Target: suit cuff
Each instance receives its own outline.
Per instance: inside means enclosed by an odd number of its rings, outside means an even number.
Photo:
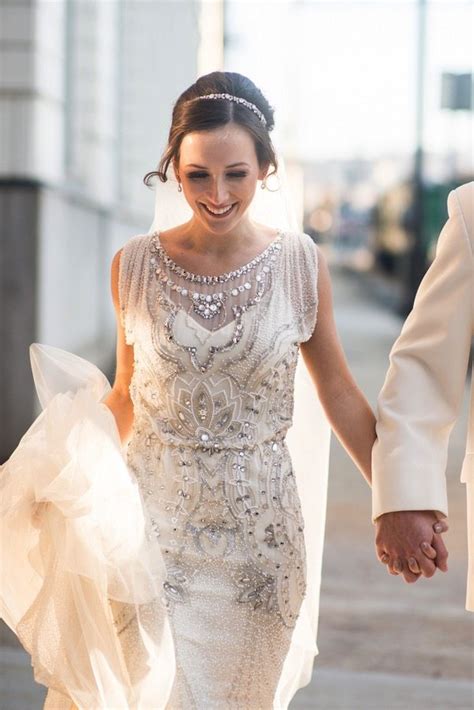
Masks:
[[[435,477],[431,471],[404,474],[399,471],[395,474],[387,470],[379,474],[374,470],[372,482],[372,518],[374,522],[381,514],[397,511],[420,510],[430,510],[437,511],[443,516],[448,516],[448,506],[445,476]]]

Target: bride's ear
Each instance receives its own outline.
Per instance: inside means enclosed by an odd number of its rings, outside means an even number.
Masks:
[[[177,182],[180,182],[178,161],[175,159],[172,164],[174,174]]]

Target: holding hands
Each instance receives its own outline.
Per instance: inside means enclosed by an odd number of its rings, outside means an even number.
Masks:
[[[446,519],[440,520],[434,511],[419,510],[421,511],[400,511],[383,514],[376,521],[376,534],[375,543],[377,556],[380,562],[387,565],[387,570],[390,574],[397,575],[401,574],[407,583],[416,582],[421,576],[432,577],[437,568],[445,573],[448,569],[447,564],[448,553],[441,535],[448,530],[448,524]]]

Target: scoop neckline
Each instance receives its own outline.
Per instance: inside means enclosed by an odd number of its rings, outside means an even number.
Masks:
[[[174,261],[163,246],[160,237],[160,229],[153,232],[152,237],[156,242],[158,248],[166,259],[166,263],[182,273],[182,275],[196,279],[212,280],[225,278],[227,280],[243,270],[247,270],[256,260],[261,261],[277,242],[281,242],[285,234],[284,229],[278,229],[276,236],[272,240],[265,249],[255,256],[248,262],[235,268],[230,271],[215,275],[210,275],[193,273]]]

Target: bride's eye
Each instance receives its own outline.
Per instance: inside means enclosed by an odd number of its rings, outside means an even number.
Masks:
[[[195,180],[204,178],[208,177],[208,174],[203,172],[195,172],[187,174],[187,177],[191,180]]]
[[[233,179],[244,178],[247,176],[247,172],[239,171],[241,172],[236,172],[228,173],[228,177]]]

